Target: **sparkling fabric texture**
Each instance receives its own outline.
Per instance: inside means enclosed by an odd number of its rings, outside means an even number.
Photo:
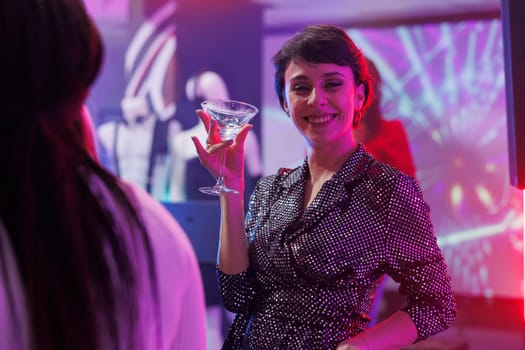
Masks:
[[[368,314],[374,297],[374,292],[386,273],[400,284],[399,292],[407,297],[407,305],[402,309],[410,315],[418,330],[418,341],[447,328],[455,319],[455,302],[446,265],[441,251],[437,244],[429,214],[429,209],[415,180],[395,169],[377,161],[359,146],[337,173],[325,183],[310,206],[303,212],[304,186],[309,173],[307,160],[302,166],[293,170],[281,169],[278,174],[262,178],[252,194],[246,220],[246,230],[249,246],[250,268],[239,275],[228,275],[217,270],[225,307],[231,311],[238,313],[225,343],[224,349],[242,348],[242,342],[251,349],[333,349],[342,341],[364,330],[369,320]]]

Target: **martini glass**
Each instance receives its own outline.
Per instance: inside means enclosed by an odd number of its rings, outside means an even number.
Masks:
[[[258,109],[254,106],[243,102],[232,100],[211,99],[201,103],[202,108],[215,120],[218,122],[220,136],[223,142],[234,139],[242,127],[253,117],[258,113]],[[222,155],[221,165],[216,184],[210,187],[200,187],[199,190],[206,194],[219,196],[222,193],[234,193],[238,194],[238,191],[226,187],[224,183],[223,170],[225,163],[226,151],[224,148]]]

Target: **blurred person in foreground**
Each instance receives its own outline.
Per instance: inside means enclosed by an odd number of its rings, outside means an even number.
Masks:
[[[295,169],[281,169],[275,174],[260,179],[250,199],[248,213],[244,215],[243,143],[251,126],[245,126],[232,143],[220,140],[217,124],[203,110],[197,113],[210,133],[204,146],[197,137],[193,138],[202,164],[217,177],[222,152],[226,152],[225,184],[229,187],[238,190],[240,194],[222,193],[220,199],[222,211],[218,268],[219,282],[226,308],[237,314],[224,345],[224,349],[317,349],[360,350],[399,349],[446,329],[455,319],[455,302],[445,261],[434,234],[427,204],[415,179],[394,168],[376,160],[354,140],[352,131],[358,124],[372,97],[370,78],[364,56],[343,29],[328,24],[308,27],[287,41],[274,57],[276,91],[281,105],[304,139],[308,154],[303,164]],[[384,321],[367,329],[368,315],[376,289],[386,273],[400,284],[399,292],[407,297],[407,304]]]
[[[82,106],[99,71],[103,56],[101,37],[80,0],[23,0],[0,2],[0,41],[7,48],[0,56],[0,114],[2,121],[0,132],[0,226],[0,349],[54,350],[59,349],[114,350],[205,349],[205,311],[202,283],[194,251],[183,230],[163,207],[142,190],[113,176],[97,163],[87,110]]]

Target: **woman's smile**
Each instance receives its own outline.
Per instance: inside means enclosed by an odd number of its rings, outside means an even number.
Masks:
[[[320,125],[318,126],[326,124],[332,120],[336,118],[337,114],[323,114],[321,115],[309,115],[304,117],[303,119],[307,122],[311,124]]]

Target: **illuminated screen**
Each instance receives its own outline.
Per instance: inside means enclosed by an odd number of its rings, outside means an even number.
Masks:
[[[509,184],[508,165],[504,70],[501,27],[499,19],[347,30],[351,37],[377,65],[383,81],[381,106],[387,119],[400,119],[407,130],[420,184],[430,208],[435,230],[447,261],[456,292],[469,295],[514,297],[521,298],[523,294],[523,194]],[[293,167],[301,164],[304,157],[303,141],[279,105],[273,89],[273,70],[271,58],[281,45],[292,33],[266,35],[263,42],[263,71],[262,142],[265,174],[273,173],[280,167]]]

